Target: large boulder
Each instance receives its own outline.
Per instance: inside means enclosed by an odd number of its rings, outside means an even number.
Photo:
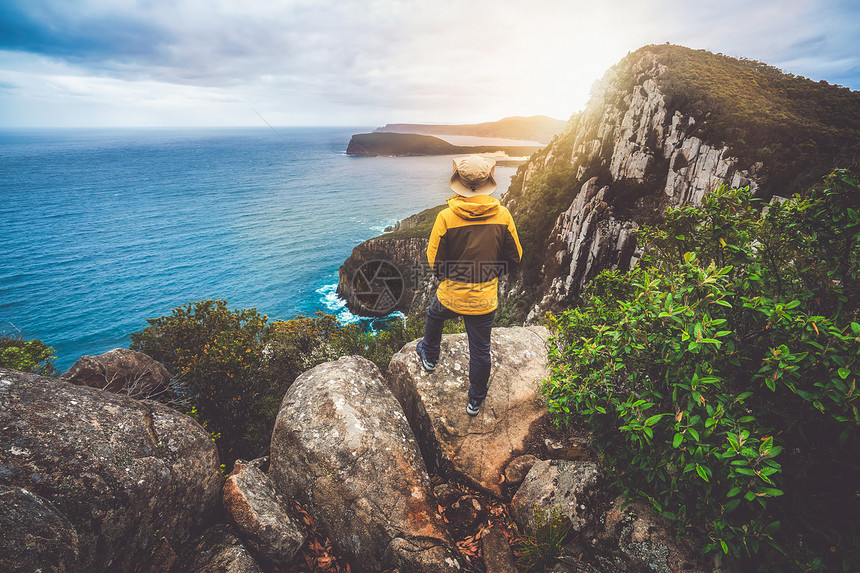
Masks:
[[[594,462],[554,460],[544,460],[535,463],[511,501],[511,505],[515,520],[523,531],[533,534],[542,520],[545,524],[555,516],[568,518],[574,531],[581,531],[595,524],[603,508],[600,503],[599,489],[604,480],[603,473]]]
[[[290,563],[307,538],[307,533],[302,523],[288,513],[283,498],[275,491],[274,487],[260,466],[264,458],[250,462],[236,461],[233,471],[226,481],[223,490],[223,504],[245,542],[260,555],[273,564],[283,566]]]
[[[393,357],[389,366],[387,379],[394,394],[403,407],[430,470],[464,478],[473,485],[498,497],[503,497],[503,470],[516,457],[524,453],[526,444],[537,422],[548,413],[540,392],[542,380],[548,376],[546,342],[548,331],[542,327],[493,328],[491,349],[492,365],[489,391],[478,415],[472,418],[466,413],[469,355],[467,334],[443,335],[440,360],[434,372],[427,374],[420,365],[415,351],[416,341],[407,344]]]
[[[0,485],[23,488],[49,501],[56,512],[69,520],[77,534],[80,569],[88,571],[122,570],[127,571],[147,570],[156,541],[162,539],[176,548],[207,520],[219,503],[222,481],[216,447],[207,432],[194,420],[157,402],[134,400],[125,396],[12,370],[0,369]]]
[[[78,571],[78,538],[76,530],[66,517],[56,511],[50,502],[22,488],[0,485],[0,566],[0,570],[8,573],[34,571],[61,573]]]
[[[614,556],[616,560],[627,560],[627,570],[634,571],[642,570],[660,573],[703,573],[707,571],[717,572],[724,569],[717,563],[707,562],[701,555],[700,548],[696,548],[688,539],[677,539],[671,524],[667,519],[655,514],[648,504],[642,501],[636,501],[624,507],[625,498],[618,496],[603,515],[603,519],[597,524],[598,528],[590,543],[598,550]]]
[[[438,515],[426,468],[402,410],[386,385],[377,367],[368,360],[353,356],[319,365],[298,377],[285,395],[273,430],[269,475],[278,490],[288,498],[295,498],[307,506],[319,527],[326,532],[337,549],[351,560],[354,571],[361,571],[396,567],[403,573],[414,571],[454,571],[460,568],[451,555],[452,542]]]
[[[144,353],[121,348],[117,348],[100,355],[92,356],[84,355],[68,370],[59,377],[73,384],[97,388],[127,395],[138,399],[150,397],[167,387],[172,377],[164,366]]]

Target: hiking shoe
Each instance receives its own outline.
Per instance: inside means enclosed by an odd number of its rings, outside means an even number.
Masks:
[[[433,372],[437,365],[437,361],[432,361],[428,359],[424,350],[420,342],[416,346],[416,352],[419,358],[419,362],[420,362],[424,370],[428,372]]]
[[[481,402],[472,398],[469,398],[466,410],[468,415],[473,416],[477,415],[479,413]]]

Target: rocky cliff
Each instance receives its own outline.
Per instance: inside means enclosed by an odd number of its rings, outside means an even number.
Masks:
[[[505,157],[512,158],[528,157],[541,146],[535,145],[505,146],[501,145],[460,146],[452,144],[433,136],[407,133],[375,133],[357,134],[352,136],[346,151],[347,155],[371,157],[372,156],[413,156],[436,155],[479,154],[500,154]]]
[[[737,59],[677,46],[665,45],[640,48],[611,68],[595,85],[588,106],[569,120],[566,129],[520,167],[502,201],[514,216],[524,248],[524,260],[518,274],[502,282],[503,317],[514,322],[538,320],[543,313],[572,305],[587,282],[604,269],[627,269],[637,261],[636,231],[640,226],[657,222],[668,208],[701,201],[702,197],[719,185],[750,186],[760,198],[797,193],[835,167],[851,167],[860,155],[860,94],[841,87],[792,76],[758,62]],[[409,255],[397,243],[390,243],[389,257],[404,258]],[[429,282],[413,291],[431,290]]]
[[[436,216],[445,206],[442,205],[426,210],[398,222],[393,231],[362,243],[354,248],[352,254],[339,269],[337,294],[346,300],[348,309],[355,314],[365,316],[383,316],[396,311],[406,314],[413,308],[423,307],[433,292],[435,281],[426,264],[426,251],[430,232]],[[377,288],[363,283],[364,271],[373,268],[373,264],[380,261],[386,261],[395,267],[400,278],[401,287],[394,300],[386,304],[377,304]]]

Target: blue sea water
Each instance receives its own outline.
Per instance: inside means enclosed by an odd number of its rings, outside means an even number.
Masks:
[[[233,308],[256,308],[274,320],[322,311],[336,314],[343,323],[354,320],[334,293],[338,268],[357,244],[376,235],[397,220],[443,202],[451,193],[447,186],[451,157],[356,158],[344,155],[350,136],[368,128],[265,128],[199,129],[28,130],[0,131],[0,331],[39,339],[57,349],[56,367],[65,370],[79,357],[129,345],[128,334],[147,327],[146,319],[170,314],[173,308],[199,299],[222,298]],[[497,166],[499,196],[505,191],[516,168]]]

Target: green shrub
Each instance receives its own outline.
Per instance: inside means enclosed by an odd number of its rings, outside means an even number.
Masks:
[[[534,532],[520,537],[514,544],[514,550],[517,556],[517,564],[527,572],[544,570],[555,562],[560,553],[572,530],[571,522],[561,511],[560,506],[556,506],[547,511],[535,506],[534,511]]]
[[[270,321],[254,309],[229,309],[225,300],[201,300],[172,310],[172,314],[147,321],[150,326],[131,335],[131,348],[145,353],[164,364],[173,376],[173,392],[158,398],[198,419],[216,441],[222,459],[229,469],[236,458],[255,458],[266,453],[274,423],[283,396],[296,377],[316,365],[345,355],[360,354],[374,362],[384,373],[393,354],[409,341],[423,335],[423,316],[392,320],[385,329],[371,332],[356,324],[341,326],[334,316],[317,313],[316,317],[299,316],[289,320]],[[457,323],[448,323],[446,332],[458,331]]]
[[[642,231],[640,243],[649,245],[641,264],[628,273],[604,272],[588,288],[583,306],[553,317],[555,333],[550,353],[551,375],[544,387],[558,423],[581,422],[591,431],[617,486],[629,497],[648,499],[658,512],[677,523],[679,531],[702,536],[706,550],[757,563],[764,569],[856,570],[860,562],[857,497],[860,419],[856,388],[860,370],[860,323],[857,314],[860,283],[860,190],[855,175],[838,170],[826,179],[826,189],[769,205],[764,215],[754,208],[749,190],[721,188],[705,198],[701,207],[688,206],[668,212],[665,224]]]
[[[53,348],[38,340],[25,340],[18,336],[1,335],[0,340],[0,368],[6,368],[38,374],[44,376],[56,376],[59,372],[54,366],[55,352]]]

